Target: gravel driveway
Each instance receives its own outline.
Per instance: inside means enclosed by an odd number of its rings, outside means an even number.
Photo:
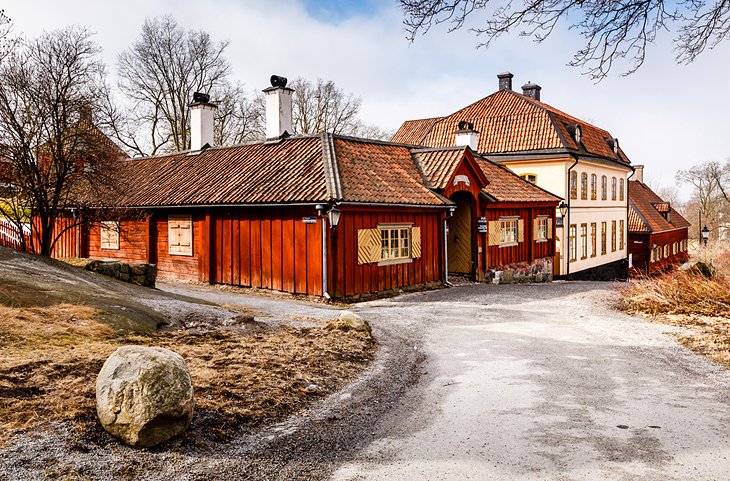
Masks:
[[[359,381],[310,410],[262,431],[247,433],[215,450],[193,447],[183,450],[137,451],[115,443],[67,458],[64,434],[28,439],[0,451],[0,479],[44,479],[42,469],[34,469],[35,453],[44,452],[78,479],[114,479],[109,468],[121,460],[134,459],[148,480],[314,480],[325,479],[348,480],[547,480],[730,480],[730,373],[677,345],[668,333],[676,328],[647,322],[612,310],[611,284],[578,282],[503,286],[476,284],[359,304],[352,309],[370,320],[380,347],[377,360]],[[215,303],[234,304],[285,315],[334,318],[339,308],[326,305],[244,293],[207,286],[160,284],[161,289]],[[2,475],[12,473],[36,473],[29,478]]]

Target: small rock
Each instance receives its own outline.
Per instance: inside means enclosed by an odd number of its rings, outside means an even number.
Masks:
[[[109,433],[134,447],[152,447],[184,432],[189,426],[193,416],[194,402],[192,382],[185,361],[178,353],[162,348],[153,348],[138,346],[122,346],[106,360],[97,378],[96,389],[97,414],[102,425]]]

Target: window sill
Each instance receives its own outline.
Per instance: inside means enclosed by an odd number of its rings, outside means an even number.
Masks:
[[[516,246],[520,243],[517,242],[509,242],[511,243],[507,243],[499,244],[499,248],[511,247]]]
[[[569,262],[572,263],[577,262],[577,260],[575,259],[570,259]]]
[[[538,239],[534,242],[539,243],[544,243],[548,241],[548,239]]]
[[[120,250],[120,247],[100,247],[101,250]]]
[[[404,264],[413,262],[413,258],[399,258],[395,259],[391,259],[379,261],[377,264],[379,266],[384,266],[393,265]]]
[[[583,256],[582,255],[581,260],[585,260],[589,257],[586,256]]]
[[[190,257],[193,257],[193,253],[168,253],[169,256]]]

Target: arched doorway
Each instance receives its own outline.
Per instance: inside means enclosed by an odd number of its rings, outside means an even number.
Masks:
[[[449,229],[447,241],[448,257],[448,269],[450,273],[472,275],[472,257],[473,253],[472,240],[473,236],[472,231],[472,198],[468,193],[460,192],[454,194],[450,199],[456,203],[456,209],[453,216],[447,219]]]

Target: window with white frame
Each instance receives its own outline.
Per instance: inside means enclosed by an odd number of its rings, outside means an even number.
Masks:
[[[500,218],[500,244],[503,245],[515,244],[518,243],[518,217],[512,218]]]
[[[612,177],[611,182],[611,200],[613,200],[613,201],[617,200],[617,181],[616,177]]]
[[[536,217],[536,241],[544,241],[548,239],[548,217]]]
[[[581,200],[587,200],[588,198],[588,175],[586,172],[582,172],[584,173],[581,173]]]
[[[120,247],[120,223],[117,221],[104,221],[100,223],[100,248],[107,250],[118,250]]]
[[[577,228],[576,224],[571,224],[569,228],[569,234],[570,250],[569,259],[571,263],[577,260]]]
[[[601,222],[601,254],[604,255],[607,253],[607,222]]]
[[[581,259],[587,259],[588,253],[587,224],[583,223],[581,226]]]
[[[625,220],[620,220],[619,223],[619,250],[623,250],[625,246],[624,221]]]
[[[591,174],[591,200],[596,200],[597,198],[597,175],[595,174]]]
[[[388,260],[407,259],[411,257],[411,230],[409,226],[380,227],[381,237],[381,260]]]
[[[188,215],[170,215],[168,218],[168,251],[170,255],[189,256],[193,256],[193,226],[192,217]]]
[[[577,172],[573,170],[570,174],[570,199],[577,199],[578,194],[577,181]]]
[[[625,182],[623,178],[620,179],[619,188],[619,199],[620,201],[624,201],[625,197],[624,190],[625,192]]]
[[[591,257],[595,257],[597,254],[597,225],[594,221],[594,223],[591,223]]]
[[[612,221],[611,222],[611,249],[613,253],[614,251],[615,253],[617,244],[616,243],[617,238],[616,235],[616,228],[617,224],[615,220],[614,220]]]
[[[669,256],[669,246],[668,244],[663,246],[663,256],[664,258],[668,258]]]
[[[607,176],[603,175],[601,178],[601,200],[607,200]]]

